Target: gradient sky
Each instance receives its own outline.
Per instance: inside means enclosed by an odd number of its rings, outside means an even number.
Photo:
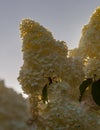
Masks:
[[[89,19],[89,18],[95,9],[99,6],[100,6],[100,0],[0,0],[0,79],[4,79],[5,81],[6,86],[11,87],[13,87],[16,91],[21,92],[21,87],[18,82],[17,79],[20,68],[23,62],[22,58],[21,47],[21,42],[19,30],[19,25],[22,19],[25,18],[29,18],[34,20],[38,22],[51,31],[56,39],[59,40],[64,40],[67,44],[69,48],[74,48],[78,46],[78,44],[81,34],[81,30],[83,25],[88,23]]]

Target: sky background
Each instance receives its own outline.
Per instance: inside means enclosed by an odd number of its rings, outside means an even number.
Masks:
[[[23,63],[22,56],[21,48],[22,42],[20,38],[19,25],[22,19],[27,18],[29,18],[35,20],[48,29],[52,32],[54,37],[58,40],[62,40],[66,42],[69,48],[74,48],[78,46],[78,44],[81,34],[82,26],[88,23],[89,19],[89,18],[95,9],[99,6],[100,6],[100,0],[0,0],[0,80],[4,79],[7,87],[12,87],[18,92],[22,92],[21,87],[18,82],[17,78],[19,74],[20,67],[21,67]]]

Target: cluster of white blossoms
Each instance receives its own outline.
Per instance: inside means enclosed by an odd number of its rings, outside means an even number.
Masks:
[[[100,77],[100,7],[98,7],[91,17],[90,20],[89,24],[85,25],[83,29],[82,36],[80,40],[79,46],[79,50],[82,50],[83,55],[86,55],[85,59],[87,56],[88,58],[87,63],[85,67],[85,70],[87,77],[93,77],[94,73],[99,79]]]
[[[100,41],[99,43],[100,39],[100,7],[98,7],[91,17],[89,23],[83,27],[82,33],[82,37],[81,37],[79,45],[79,49],[83,51],[82,52],[84,55],[85,53],[87,57],[92,58],[100,58]]]
[[[93,77],[93,75],[97,76],[95,78],[97,79],[95,80],[100,79],[100,59],[94,59],[96,58],[92,59],[89,59],[86,66],[85,71],[85,72],[87,75],[87,77]],[[90,68],[92,69],[89,69]]]
[[[100,115],[99,111],[94,110],[94,111],[91,110],[87,111],[85,110],[86,108],[80,105],[79,105],[78,101],[79,93],[79,86],[82,81],[83,81],[84,77],[84,72],[83,68],[84,64],[80,61],[80,58],[76,50],[74,51],[76,56],[72,57],[68,57],[68,49],[66,43],[63,41],[57,41],[55,40],[50,32],[38,23],[33,21],[29,19],[24,19],[26,20],[22,20],[22,22],[20,25],[21,37],[23,41],[22,49],[23,53],[23,58],[24,62],[22,67],[21,68],[18,80],[22,86],[22,90],[23,89],[25,93],[29,95],[30,107],[32,118],[31,128],[33,128],[33,130],[87,130],[85,129],[94,130],[99,130],[100,128]],[[88,45],[85,42],[86,46],[82,44],[83,48],[82,53],[85,54],[86,49]],[[42,97],[43,91],[47,102],[44,104]],[[95,55],[95,56],[90,55],[90,50],[86,56],[86,57],[95,58],[96,54]],[[96,47],[100,44],[98,43],[97,42]],[[90,68],[90,66],[87,62],[87,66],[89,66]],[[72,55],[74,54],[72,50]],[[86,39],[87,42],[87,40],[90,36]],[[80,44],[81,50],[82,48]],[[45,89],[43,88],[48,87]]]
[[[26,101],[25,100],[22,96],[21,94],[17,94],[13,89],[9,88],[6,87],[3,80],[0,80],[0,130],[28,130],[28,126],[26,124],[28,114],[27,105]]]
[[[23,20],[20,26],[21,36],[23,40],[23,44],[22,48],[23,54],[24,63],[21,69],[20,73],[19,80],[21,83],[24,91],[28,94],[32,94],[37,91],[40,95],[41,93],[42,88],[43,90],[44,85],[48,83],[48,78],[51,78],[53,82],[58,82],[65,81],[69,83],[74,89],[74,85],[76,87],[82,80],[84,76],[83,70],[82,69],[82,65],[77,58],[67,58],[68,54],[68,49],[64,41],[57,41],[55,40],[50,32],[39,24],[31,20],[27,19],[26,19],[24,20]],[[73,80],[76,80],[76,83],[73,84]]]
[[[72,56],[78,56],[83,58],[86,64],[85,65],[85,70],[87,77],[90,76],[88,77],[93,77],[94,74],[96,74],[99,79],[100,77],[100,7],[98,7],[93,14],[90,19],[89,23],[83,27],[82,34],[79,44],[79,47],[75,49],[72,50],[70,54]]]
[[[96,80],[100,79],[100,7],[99,7],[94,11],[93,15],[90,18],[90,20],[88,24],[83,27],[82,31],[82,35],[79,43],[79,47],[74,49],[70,51],[70,56],[72,57],[76,57],[80,58],[80,61],[81,59],[84,65],[84,71],[86,78],[95,78],[95,80]],[[86,101],[90,106],[94,104],[92,100],[91,95],[89,96],[91,97],[88,96],[91,90],[87,90],[87,96],[85,94],[86,98]],[[87,97],[88,97],[89,100],[87,100]]]
[[[56,83],[51,85],[48,91],[49,97],[50,97],[50,101],[47,105],[40,102],[38,105],[39,111],[39,115],[38,119],[33,122],[37,123],[42,121],[42,123],[39,123],[37,127],[36,125],[36,130],[88,130],[86,129],[93,130],[99,130],[100,126],[100,115],[99,115],[94,112],[90,111],[86,111],[86,109],[83,104],[82,106],[78,104],[78,103],[73,100],[73,101],[69,98],[70,96],[70,87],[66,82],[62,82],[60,83]]]

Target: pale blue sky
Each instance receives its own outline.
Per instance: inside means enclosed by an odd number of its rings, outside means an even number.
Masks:
[[[47,28],[53,33],[54,37],[58,40],[63,40],[68,43],[69,48],[72,48],[77,47],[79,39],[80,39],[82,26],[88,22],[89,18],[92,13],[97,7],[98,6],[100,6],[100,0],[0,0],[0,79],[4,79],[6,84],[8,87],[12,87],[19,92],[21,92],[21,87],[18,82],[17,79],[20,67],[22,64],[21,42],[20,36],[19,33],[19,24],[23,18],[30,18],[38,22]]]

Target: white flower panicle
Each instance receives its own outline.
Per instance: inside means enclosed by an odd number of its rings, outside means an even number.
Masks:
[[[90,18],[90,20],[88,24],[83,27],[82,31],[82,35],[79,43],[79,47],[74,49],[70,51],[70,56],[72,57],[76,57],[81,58],[79,59],[83,62],[84,66],[84,70],[85,76],[87,78],[94,78],[95,75],[95,80],[96,80],[100,79],[100,7],[98,7]],[[85,95],[86,96],[85,101],[86,103],[87,101],[89,106],[90,104],[90,106],[94,104],[93,101],[93,100],[89,94],[91,94],[91,86],[88,91],[87,89],[87,96]]]
[[[28,126],[26,124],[28,114],[27,105],[26,101],[25,100],[22,96],[21,94],[17,94],[12,88],[7,88],[5,85],[4,80],[0,80],[0,130],[28,130]]]
[[[79,49],[82,50],[82,53],[87,54],[85,55],[91,58],[100,58],[100,7],[98,7],[91,17],[89,23],[83,27],[82,33],[82,37],[81,37],[79,45]]]
[[[29,19],[24,19],[20,25],[21,36],[23,41],[22,49],[24,62],[22,67],[21,68],[18,80],[22,86],[22,90],[23,89],[25,93],[29,95],[30,107],[31,112],[33,120],[33,124],[32,125],[33,129],[38,130],[75,130],[75,129],[79,130],[83,130],[87,129],[92,130],[98,129],[100,125],[98,121],[98,118],[100,122],[100,119],[95,112],[93,114],[92,112],[88,113],[84,112],[78,105],[76,101],[77,99],[78,101],[79,91],[78,87],[84,78],[83,64],[81,62],[79,57],[68,57],[68,49],[65,42],[63,41],[56,41],[53,37],[50,31],[49,31],[42,26],[40,24]],[[44,101],[46,104],[43,103],[42,98],[44,92],[45,96],[46,102]],[[87,116],[83,115],[86,114]],[[85,123],[83,122],[86,121]]]
[[[57,41],[55,40],[50,32],[39,24],[31,20],[27,19],[25,20],[23,20],[20,26],[21,34],[21,36],[23,40],[23,49],[22,47],[23,53],[24,63],[21,69],[20,74],[19,80],[21,81],[22,86],[26,93],[32,93],[36,89],[39,91],[41,87],[42,89],[44,84],[48,82],[48,77],[51,77],[51,79],[62,80],[66,81],[72,84],[72,80],[77,80],[76,83],[81,81],[83,77],[82,75],[83,75],[81,64],[79,63],[78,59],[68,58],[67,59],[68,49],[64,41]],[[39,90],[38,89],[39,86]]]
[[[85,56],[86,54],[86,58],[88,57],[87,63],[85,69],[85,70],[87,77],[90,76],[88,77],[93,77],[94,74],[96,74],[99,79],[100,77],[100,7],[98,7],[91,17],[90,20],[89,24],[85,25],[83,29],[83,33],[81,38],[80,41],[79,46],[79,50],[82,50],[82,52]]]
[[[43,27],[37,23],[31,20],[25,19],[27,20],[23,20],[21,25],[20,26],[21,34],[23,41],[23,49],[22,47],[23,53],[24,63],[20,73],[21,79],[21,81],[23,88],[26,88],[25,91],[26,93],[30,92],[29,93],[33,92],[36,88],[38,91],[38,87],[43,89],[43,85],[47,82],[48,78],[46,77],[56,78],[60,78],[61,72],[61,71],[66,64],[66,59],[68,51],[68,50],[64,42],[62,41],[55,41],[57,40],[53,39],[52,34]],[[28,90],[27,91],[27,86],[28,86]],[[35,89],[33,91],[31,89]],[[23,77],[23,81],[22,79]],[[25,81],[24,79],[25,77]],[[30,88],[30,91],[29,89]]]
[[[83,27],[82,34],[79,44],[79,47],[70,51],[70,56],[73,56],[76,57],[74,56],[81,57],[83,61],[84,59],[85,70],[87,77],[90,76],[88,77],[93,77],[94,73],[95,74],[100,78],[100,7],[98,7],[93,14],[90,19],[89,23]]]
[[[98,59],[94,59],[96,58],[92,59],[92,58],[88,60],[85,70],[85,72],[88,78],[89,77],[93,77],[95,75],[96,80],[100,79],[100,60]]]

